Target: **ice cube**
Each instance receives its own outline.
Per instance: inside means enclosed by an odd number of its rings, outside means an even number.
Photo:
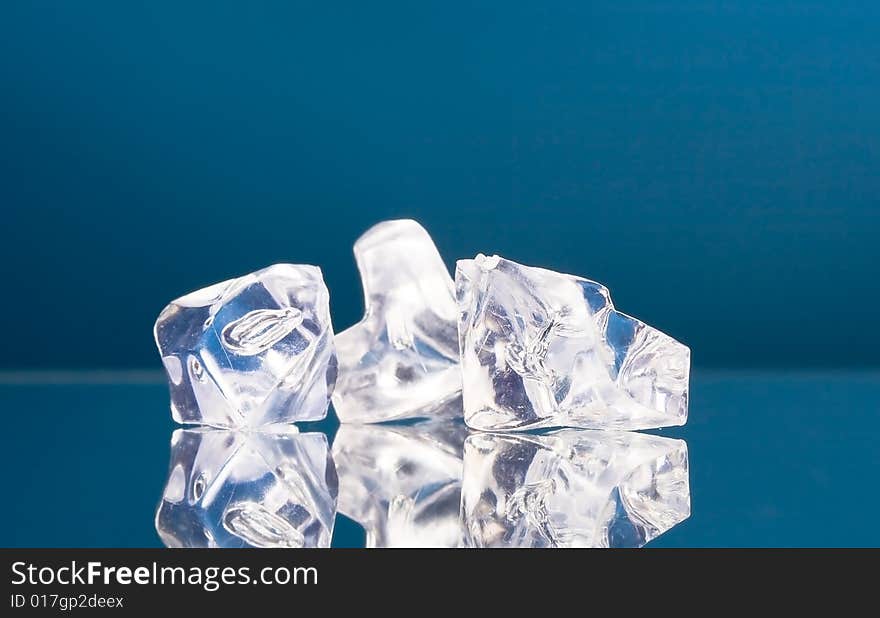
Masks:
[[[169,379],[172,415],[175,421],[224,427],[256,427],[268,424],[318,420],[325,417],[336,378],[336,361],[329,307],[329,295],[318,267],[304,265],[278,264],[239,278],[219,283],[172,301],[161,313],[154,327],[154,335]]]

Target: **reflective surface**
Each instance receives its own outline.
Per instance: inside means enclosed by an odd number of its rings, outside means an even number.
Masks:
[[[534,434],[495,434],[468,430],[461,420],[441,417],[412,424],[342,425],[336,435],[331,458],[323,432],[299,433],[294,425],[252,432],[199,428],[173,431],[171,442],[172,453],[167,484],[156,517],[156,530],[169,547],[328,547],[336,516],[337,468],[341,490],[339,510],[365,529],[365,547],[517,548],[640,547],[690,516],[687,447],[685,441],[631,432],[608,432],[572,429]],[[445,407],[461,409],[461,398]]]
[[[365,528],[367,547],[459,547],[463,540],[463,527],[460,520],[460,503],[463,469],[463,446],[468,432],[462,421],[439,421],[424,422],[409,426],[373,425],[344,425],[340,427],[333,444],[333,455],[340,477],[339,511]]]
[[[156,516],[156,529],[164,544],[170,547],[249,547],[270,548],[329,547],[335,521],[338,487],[336,474],[324,433],[300,433],[294,425],[258,431],[235,431],[205,428],[174,430],[171,440],[171,458],[167,481]]]
[[[876,447],[880,414],[880,373],[710,373],[694,370],[691,383],[691,416],[685,427],[643,433],[687,442],[692,515],[648,543],[647,547],[702,546],[880,546],[880,532],[871,522],[880,505],[874,482],[880,470],[880,452]],[[2,451],[6,499],[0,514],[0,546],[163,546],[153,521],[169,477],[170,437],[177,428],[167,415],[168,390],[160,374],[0,374],[0,401],[6,437]],[[302,434],[326,431],[339,469],[339,510],[332,536],[333,546],[364,546],[370,533],[371,544],[408,544],[414,536],[442,546],[458,535],[453,524],[458,460],[469,465],[466,452],[455,435],[412,439],[412,429],[375,426],[364,436],[329,419],[299,428]],[[353,444],[366,439],[378,472],[395,473],[398,485],[382,482],[387,493],[371,494],[368,500],[350,498],[370,488],[371,478],[342,461],[362,460]],[[536,504],[535,500],[517,500],[518,505]]]
[[[630,432],[608,432],[568,429],[540,435],[472,433],[466,441],[462,486],[461,516],[466,532],[465,546],[503,548],[640,547],[690,516],[687,446],[684,441]]]

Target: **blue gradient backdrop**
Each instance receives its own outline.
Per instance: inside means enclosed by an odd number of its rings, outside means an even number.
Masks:
[[[385,218],[416,217],[430,230],[448,263],[481,252],[496,252],[519,261],[589,276],[609,285],[618,305],[690,344],[698,367],[876,366],[880,198],[880,5],[874,2],[626,2],[506,3],[170,2],[5,2],[0,10],[0,176],[3,353],[0,368],[159,367],[150,326],[166,301],[194,288],[279,261],[320,264],[331,290],[334,321],[339,330],[359,319],[363,305],[350,245],[365,228]]]

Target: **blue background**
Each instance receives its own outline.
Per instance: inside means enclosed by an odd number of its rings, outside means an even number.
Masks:
[[[169,300],[193,289],[277,262],[314,263],[324,268],[337,332],[358,320],[364,306],[350,246],[367,227],[386,218],[415,217],[429,229],[447,263],[482,252],[589,277],[608,284],[618,307],[679,338],[694,350],[689,425],[663,434],[686,438],[690,449],[694,515],[651,545],[880,545],[876,514],[880,393],[877,265],[880,261],[880,6],[874,2],[709,1],[517,2],[52,2],[32,0],[0,4],[0,272],[2,276],[0,380],[7,504],[0,511],[0,546],[114,546],[159,544],[151,519],[165,479],[172,422],[151,331],[154,319]],[[149,369],[153,374],[25,374],[8,370]],[[335,543],[357,546],[363,534],[342,517]]]
[[[0,252],[5,368],[159,368],[150,326],[166,302],[192,289],[279,261],[319,264],[326,274],[337,331],[358,320],[363,303],[350,247],[359,234],[379,219],[417,217],[432,233],[448,264],[481,251],[593,278],[609,285],[617,305],[691,345],[697,367],[876,366],[880,213],[880,5],[872,2],[477,2],[359,3],[319,2],[31,2],[5,2],[0,10],[0,193],[4,232]]]

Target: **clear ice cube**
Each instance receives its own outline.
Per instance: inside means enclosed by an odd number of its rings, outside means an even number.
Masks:
[[[568,429],[542,435],[474,433],[468,438],[465,445],[462,497],[462,513],[468,546],[475,547],[640,547],[688,517],[690,513],[687,446],[684,441],[642,434]]]
[[[339,512],[351,518],[366,529],[366,547],[460,547],[463,535],[460,519],[460,498],[462,471],[462,446],[468,431],[463,423],[433,420],[411,425],[341,425],[333,445],[333,455],[339,475]]]
[[[326,438],[322,433],[299,433],[294,426],[279,426],[272,431],[248,432],[203,428],[176,430],[172,436],[168,481],[155,518],[156,530],[167,547],[217,547],[228,548],[261,547],[292,548],[330,546],[336,511],[338,483]]]
[[[456,322],[458,313],[452,279],[428,233],[412,219],[381,222],[368,230],[355,242],[354,251],[364,290],[366,312],[362,321],[335,336],[340,374],[333,397],[334,408],[341,422],[376,422],[407,418],[435,416],[436,408],[457,395],[461,389],[458,341]]]
[[[498,257],[479,256],[457,262],[456,291],[460,311],[459,327],[465,420],[471,428],[492,431],[564,426],[600,429],[630,430],[679,425],[686,423],[690,353],[687,347],[659,331],[614,309],[607,288],[587,279],[523,265]]]
[[[254,427],[276,423],[318,420],[325,416],[336,378],[336,361],[329,307],[329,295],[319,268],[305,265],[278,264],[239,278],[219,283],[172,301],[161,313],[154,327],[154,335],[169,379],[172,415],[175,421],[224,427]]]

